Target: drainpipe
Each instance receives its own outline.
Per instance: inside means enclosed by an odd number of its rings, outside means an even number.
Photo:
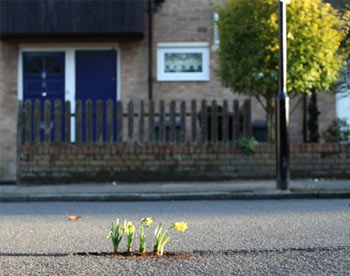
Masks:
[[[148,76],[148,99],[151,100],[153,99],[153,13],[159,10],[164,2],[166,1],[164,0],[148,0],[149,24],[148,36],[148,41],[149,43],[148,48],[149,52],[148,53],[149,57]]]
[[[148,74],[149,72],[148,79],[148,85],[149,91],[148,95],[148,99],[151,100],[153,99],[153,68],[152,64],[153,60],[153,16],[153,0],[149,0],[148,4],[149,18],[148,43],[149,41],[149,63]]]

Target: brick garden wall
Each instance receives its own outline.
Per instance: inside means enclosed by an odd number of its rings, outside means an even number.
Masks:
[[[248,155],[231,145],[111,145],[97,146],[57,145],[45,146],[27,145],[21,147],[20,175],[22,183],[31,183],[35,184],[50,183],[107,182],[111,181],[124,182],[161,181],[221,180],[275,178],[275,150],[273,145],[258,145],[255,153]],[[350,178],[350,146],[343,144],[292,144],[291,149],[291,178],[300,178],[323,177]]]

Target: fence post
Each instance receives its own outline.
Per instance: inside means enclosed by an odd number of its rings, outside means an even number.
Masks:
[[[82,142],[82,106],[82,102],[81,100],[77,100],[76,102],[75,115],[75,132],[76,144],[81,144]]]
[[[239,104],[238,100],[234,100],[233,105],[233,138],[234,140],[238,140],[240,135],[240,123],[239,125],[240,119]]]
[[[85,134],[86,143],[91,144],[93,140],[93,128],[92,109],[92,102],[90,99],[85,102],[85,117],[86,115],[85,124],[86,124],[85,128],[86,136]]]
[[[197,141],[197,110],[196,101],[194,100],[192,100],[191,105],[191,142],[194,143]]]
[[[55,141],[56,143],[60,143],[62,140],[62,104],[60,100],[56,100],[54,104],[55,116],[54,115],[55,121]]]
[[[158,135],[159,133],[159,143],[162,144],[165,142],[165,109],[164,100],[160,100],[159,105],[159,130]]]
[[[243,130],[244,136],[249,138],[252,137],[251,117],[251,103],[250,99],[246,99],[244,102],[243,109]]]
[[[32,104],[30,100],[26,100],[25,103],[25,144],[30,144],[32,139],[32,132],[31,128],[32,122]]]
[[[24,112],[23,107],[23,103],[22,101],[18,101],[17,112],[17,145],[19,146],[23,144],[23,114]]]
[[[223,101],[222,116],[222,142],[225,144],[227,144],[228,140],[229,122],[228,117],[228,101],[226,100]]]
[[[148,137],[149,143],[153,143],[154,141],[154,104],[153,100],[150,100],[149,103],[149,133]]]
[[[109,144],[113,143],[113,111],[114,113],[113,106],[113,101],[109,99],[106,104],[106,113],[107,111],[106,118],[106,142]]]
[[[139,120],[139,129],[138,138],[140,143],[143,143],[144,141],[144,102],[142,99],[140,102],[138,118]]]
[[[40,144],[41,140],[40,130],[41,126],[41,105],[40,100],[36,99],[34,105],[34,143],[36,144]]]
[[[180,105],[180,143],[184,144],[186,141],[186,102],[183,100]]]
[[[20,99],[17,104],[17,141],[16,156],[16,184],[19,185],[21,181],[21,168],[20,164],[21,160],[20,156],[21,154],[21,147],[23,143],[23,103]]]
[[[96,143],[100,145],[103,144],[103,102],[100,100],[99,99],[96,103]]]
[[[212,101],[211,114],[211,142],[213,143],[217,143],[218,137],[218,123],[217,108],[217,104],[216,100],[214,100]]]
[[[117,126],[117,143],[122,143],[123,141],[123,105],[121,100],[117,101],[117,118],[116,122]]]
[[[175,100],[172,100],[170,104],[170,142],[172,143],[176,142],[176,104]]]
[[[45,124],[44,137],[45,144],[50,144],[51,142],[51,126],[52,122],[51,117],[52,117],[51,110],[51,102],[50,100],[46,100],[44,106],[44,120]]]
[[[66,101],[65,104],[65,119],[64,117],[65,122],[64,127],[65,125],[65,133],[64,138],[65,136],[65,141],[66,143],[70,143],[71,139],[71,106],[70,101]]]
[[[134,108],[133,101],[129,101],[128,106],[128,142],[131,143],[133,139],[134,117]]]
[[[207,105],[206,100],[202,100],[201,107],[201,143],[205,143],[207,141],[208,133],[207,116]]]

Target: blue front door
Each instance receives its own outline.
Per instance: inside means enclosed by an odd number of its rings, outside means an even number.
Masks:
[[[85,114],[85,101],[90,99],[93,103],[93,107],[92,109],[95,116],[96,113],[96,101],[102,100],[104,104],[104,115],[106,112],[106,101],[111,100],[116,101],[117,97],[116,91],[117,83],[117,54],[115,50],[84,50],[80,51],[76,51],[76,100],[82,100],[83,104],[83,111]],[[93,139],[96,140],[96,117],[93,115]],[[106,121],[104,117],[103,123],[104,141],[106,137]],[[83,140],[85,140],[86,134],[84,126],[83,129]],[[85,119],[82,125],[85,126]],[[115,110],[115,104],[114,106],[114,112]]]
[[[31,100],[33,104],[36,99],[40,100],[41,104],[41,110],[43,115],[44,102],[47,100],[51,100],[52,112],[53,114],[55,100],[60,100],[64,107],[64,100],[65,82],[64,78],[65,74],[64,67],[64,59],[65,55],[64,52],[23,52],[23,101]],[[54,137],[54,133],[53,122],[51,127],[52,133],[51,137]],[[41,131],[43,134],[43,124],[41,124]]]

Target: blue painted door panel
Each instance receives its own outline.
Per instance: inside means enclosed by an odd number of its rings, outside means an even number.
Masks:
[[[52,108],[51,111],[52,114],[51,133],[52,140],[54,140],[54,124],[53,120],[54,104],[55,100],[60,100],[62,103],[62,112],[64,112],[64,100],[65,82],[64,78],[65,74],[64,59],[64,52],[23,52],[23,101],[30,100],[32,101],[32,106],[34,106],[34,101],[38,99],[41,103],[41,110],[43,115],[44,107],[44,102],[50,99]],[[44,131],[43,126],[43,118],[41,118],[41,138],[43,141],[43,135]],[[64,129],[64,120],[62,120],[62,129]],[[64,131],[62,131],[62,135],[64,135]]]
[[[117,83],[116,77],[117,75],[117,54],[115,50],[85,50],[83,51],[76,51],[76,99],[82,100],[83,104],[83,113],[85,113],[85,101],[91,99],[93,103],[93,112],[95,115],[96,109],[96,101],[101,100],[104,102],[104,115],[106,112],[106,101],[110,99],[115,103],[116,99]],[[96,117],[93,115],[93,139],[96,140]],[[104,140],[106,139],[106,117],[104,116],[103,124]],[[83,120],[83,139],[84,141],[86,136],[85,125],[85,120]],[[115,104],[114,105],[114,113],[115,111]]]

